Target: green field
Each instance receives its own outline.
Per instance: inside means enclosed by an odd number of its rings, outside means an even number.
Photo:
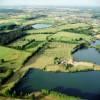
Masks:
[[[5,71],[0,72],[0,83],[5,82],[3,81],[7,81],[7,79],[14,73],[12,72],[16,72],[19,68],[20,69],[26,59],[30,54],[26,52],[22,51],[20,51],[9,48],[1,46],[0,47],[0,61],[1,59],[0,66],[0,71],[2,69]]]
[[[8,45],[9,46],[14,48],[19,49],[26,51],[30,51],[34,50],[34,48],[42,44],[46,41],[47,37],[51,34],[30,34],[32,35],[28,35],[19,39]]]
[[[46,37],[47,37],[52,34],[32,34],[27,36],[26,35],[26,39],[31,39],[31,38],[36,40],[37,41],[46,41]]]
[[[30,53],[22,51],[16,50],[9,48],[1,46],[0,47],[0,59],[4,59],[4,62],[0,64],[1,68],[3,66],[8,68],[16,70],[20,68],[25,60],[29,55]]]
[[[91,41],[92,37],[92,36],[87,35],[83,34],[79,34],[70,32],[65,32],[61,31],[63,32],[59,32],[55,34],[50,37],[48,37],[56,41],[58,41],[62,42],[60,41],[65,42],[74,43],[78,43],[84,40],[85,41]]]
[[[43,10],[37,9],[25,9],[18,12],[16,10],[12,12],[6,13],[0,13],[0,41],[1,39],[0,48],[0,95],[2,100],[6,98],[13,100],[15,99],[14,96],[16,97],[14,93],[9,92],[20,80],[27,72],[30,69],[40,69],[44,71],[63,72],[74,72],[100,70],[100,66],[92,63],[86,62],[79,62],[74,60],[73,57],[72,51],[76,50],[82,43],[86,45],[88,44],[87,48],[90,47],[89,44],[92,41],[96,39],[100,39],[100,26],[97,19],[92,19],[92,12],[88,13],[90,15],[87,15],[87,12],[83,12],[81,17],[79,10],[74,11],[75,9],[71,11],[69,9],[68,11],[63,9],[63,11],[57,12],[57,9],[54,11],[45,8],[45,10],[41,8]],[[75,100],[73,99],[78,100],[79,98],[71,96],[69,96],[58,93],[52,91],[48,93],[47,89],[42,91],[40,89],[40,91],[36,93],[34,92],[35,97],[37,97],[36,100],[52,100],[56,97],[56,100]],[[36,29],[31,26],[36,24],[50,24],[51,26],[47,28],[44,28]],[[27,94],[25,97],[21,96],[22,100],[24,98],[27,100],[29,96],[30,97],[33,99],[34,96],[30,96],[32,94]],[[93,48],[96,48],[100,53],[100,44]],[[15,28],[9,27],[11,25],[15,25],[16,27]],[[7,97],[5,96],[9,96],[9,98]],[[81,49],[80,47],[78,50]],[[5,97],[2,96],[4,95]],[[19,96],[18,99],[20,98]]]

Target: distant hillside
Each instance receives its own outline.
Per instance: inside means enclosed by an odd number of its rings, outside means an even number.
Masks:
[[[0,13],[22,13],[23,11],[22,10],[14,9],[9,9],[11,8],[7,9],[1,8],[0,11]]]

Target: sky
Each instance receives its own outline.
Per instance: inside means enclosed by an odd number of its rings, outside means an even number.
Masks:
[[[0,6],[7,5],[13,5],[11,6],[18,5],[58,5],[71,6],[100,6],[100,0],[0,0]]]

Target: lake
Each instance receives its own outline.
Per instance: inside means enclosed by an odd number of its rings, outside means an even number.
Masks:
[[[40,29],[47,28],[53,26],[50,24],[36,24],[31,26],[36,29]]]
[[[43,89],[47,89],[61,92],[62,93],[69,94],[67,95],[79,96],[85,99],[95,100],[100,97],[100,72],[95,71],[85,72],[69,73],[60,73],[62,72],[57,73],[51,72],[47,72],[40,70],[30,69],[28,72],[20,81],[16,86],[14,89],[18,94],[21,92],[26,93],[30,93],[34,91],[37,91]]]
[[[96,64],[100,65],[100,52],[99,52],[94,48],[87,48],[79,50],[73,54],[73,57],[75,61],[83,61],[92,62]],[[91,43],[91,47],[92,46],[100,45],[100,40],[96,40],[96,41]]]

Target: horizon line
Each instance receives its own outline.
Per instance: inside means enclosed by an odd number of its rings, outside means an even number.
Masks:
[[[41,7],[46,6],[46,7],[49,6],[54,6],[52,7],[56,6],[55,7],[59,6],[66,7],[100,7],[99,5],[80,5],[82,6],[77,5],[73,6],[75,5],[0,5],[0,7],[7,6],[14,6],[12,7],[17,6],[43,6]]]

